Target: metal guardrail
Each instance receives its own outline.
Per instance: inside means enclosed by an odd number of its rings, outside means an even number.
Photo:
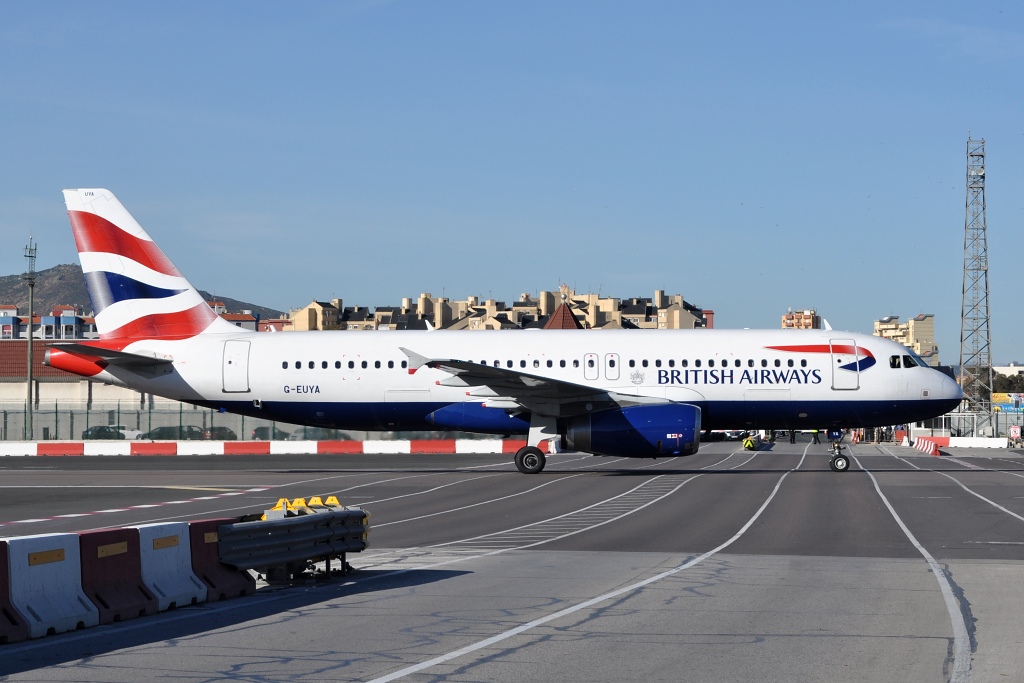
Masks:
[[[286,581],[291,580],[306,572],[314,561],[325,560],[328,577],[331,570],[331,559],[340,559],[343,573],[349,568],[345,561],[345,553],[363,551],[368,545],[369,513],[358,507],[319,509],[308,514],[223,525],[218,527],[220,561],[240,569],[252,569],[265,575],[269,582]]]

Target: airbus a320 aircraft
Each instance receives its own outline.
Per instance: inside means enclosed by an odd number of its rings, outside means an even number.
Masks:
[[[101,339],[49,348],[46,364],[99,381],[215,409],[294,424],[358,430],[407,430],[440,429],[527,436],[527,444],[514,455],[517,468],[524,473],[539,473],[547,462],[538,444],[556,438],[564,448],[596,454],[633,457],[689,455],[698,450],[701,429],[814,429],[883,426],[919,421],[952,411],[963,398],[959,385],[897,343],[870,335],[806,330],[660,330],[495,332],[431,331],[257,333],[239,329],[218,316],[110,191],[99,188],[63,191]],[[838,453],[830,460],[833,471],[847,470],[850,460]]]

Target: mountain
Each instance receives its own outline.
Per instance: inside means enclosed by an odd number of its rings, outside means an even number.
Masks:
[[[57,305],[72,305],[90,315],[92,309],[84,277],[79,266],[70,264],[63,264],[41,271],[37,271],[34,295],[34,311],[35,315],[48,314]],[[28,286],[22,279],[22,275],[0,276],[0,305],[17,305],[21,315],[27,315],[28,307]],[[216,300],[224,303],[230,313],[238,313],[244,310],[250,310],[262,319],[283,317],[280,311],[217,295]],[[209,293],[199,289],[201,295],[207,300],[215,300]]]

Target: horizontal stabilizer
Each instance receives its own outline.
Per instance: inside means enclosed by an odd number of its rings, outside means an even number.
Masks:
[[[50,347],[60,351],[76,355],[102,359],[109,365],[120,366],[147,366],[151,367],[173,363],[173,358],[167,355],[151,353],[137,353],[113,350],[91,345],[73,343],[54,345]]]

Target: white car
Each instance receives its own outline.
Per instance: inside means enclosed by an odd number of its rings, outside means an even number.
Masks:
[[[122,425],[111,425],[110,427],[124,434],[124,438],[127,440],[133,440],[138,438],[142,434],[141,430],[128,428]]]

